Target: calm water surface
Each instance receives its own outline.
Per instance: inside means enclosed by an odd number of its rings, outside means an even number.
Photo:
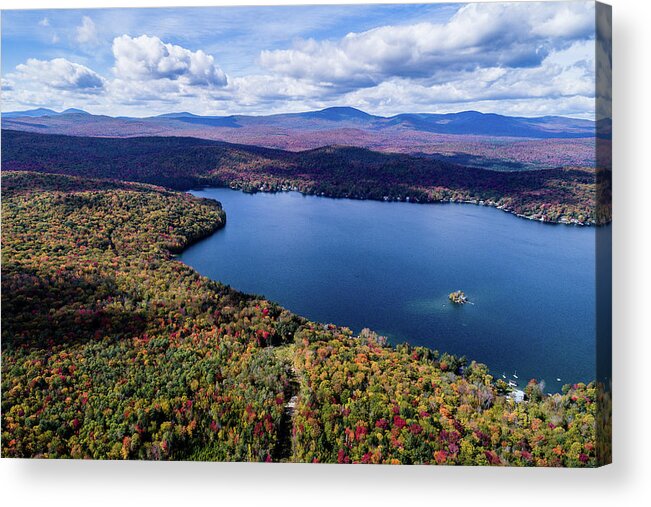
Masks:
[[[367,326],[395,342],[407,341],[485,362],[497,377],[517,375],[522,388],[529,378],[545,379],[548,390],[558,390],[563,383],[592,380],[595,376],[595,229],[544,224],[522,219],[492,208],[459,204],[424,205],[324,198],[293,193],[248,193],[218,188],[191,192],[195,195],[221,201],[227,214],[227,227],[185,250],[180,259],[207,276],[245,292],[262,295],[311,320],[348,326],[356,332]],[[447,294],[461,288],[473,303],[458,307],[449,303]]]

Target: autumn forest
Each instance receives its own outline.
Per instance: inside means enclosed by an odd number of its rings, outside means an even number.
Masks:
[[[393,346],[368,328],[357,334],[347,328],[311,322],[261,298],[245,295],[200,275],[174,257],[183,248],[225,226],[226,215],[218,203],[151,184],[81,177],[88,163],[80,159],[68,171],[73,175],[2,169],[2,456],[9,457],[124,459],[235,460],[279,462],[561,466],[595,466],[605,460],[609,450],[598,445],[597,431],[608,420],[598,415],[604,393],[593,383],[566,384],[562,393],[547,394],[535,380],[525,386],[525,401],[515,400],[507,383],[490,375],[487,367],[462,357],[404,344]],[[16,165],[19,139],[12,138],[6,158]],[[115,176],[126,180],[127,164],[117,163]],[[52,161],[55,172],[64,172],[60,163]],[[99,171],[109,166],[94,159]]]

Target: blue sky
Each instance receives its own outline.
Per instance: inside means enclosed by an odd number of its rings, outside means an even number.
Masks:
[[[356,106],[371,113],[389,115],[404,112],[449,112],[469,109],[526,116],[554,114],[590,118],[594,117],[594,4],[590,2],[534,3],[306,6],[2,11],[2,107],[4,111],[37,107],[63,108],[78,107],[99,114],[144,116],[182,110],[200,114],[263,114],[314,109],[338,105]]]

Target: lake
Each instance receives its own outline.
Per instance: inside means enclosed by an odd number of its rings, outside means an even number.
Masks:
[[[545,379],[548,391],[559,390],[562,384],[595,379],[595,228],[546,224],[522,219],[494,208],[463,204],[417,204],[337,199],[303,195],[295,192],[249,194],[221,187],[190,192],[194,195],[220,201],[227,215],[226,227],[182,252],[180,259],[204,275],[244,292],[259,294],[311,320],[347,326],[357,332],[366,327],[388,337],[392,343],[405,341],[485,362],[496,377],[517,375],[520,388],[531,378]],[[448,293],[461,288],[472,303],[460,306],[449,303]]]

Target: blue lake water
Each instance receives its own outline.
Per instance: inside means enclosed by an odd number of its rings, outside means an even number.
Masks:
[[[180,259],[204,275],[248,293],[260,294],[311,320],[347,326],[357,332],[366,326],[388,337],[392,343],[405,341],[474,359],[486,363],[497,377],[517,375],[520,388],[529,378],[545,379],[548,391],[558,390],[562,384],[595,379],[595,228],[544,224],[523,219],[493,208],[461,204],[414,204],[322,198],[292,192],[248,194],[228,189],[216,188],[193,191],[193,195],[219,200],[227,214],[227,227],[183,251]],[[448,301],[449,292],[462,289],[473,303],[457,307]]]

